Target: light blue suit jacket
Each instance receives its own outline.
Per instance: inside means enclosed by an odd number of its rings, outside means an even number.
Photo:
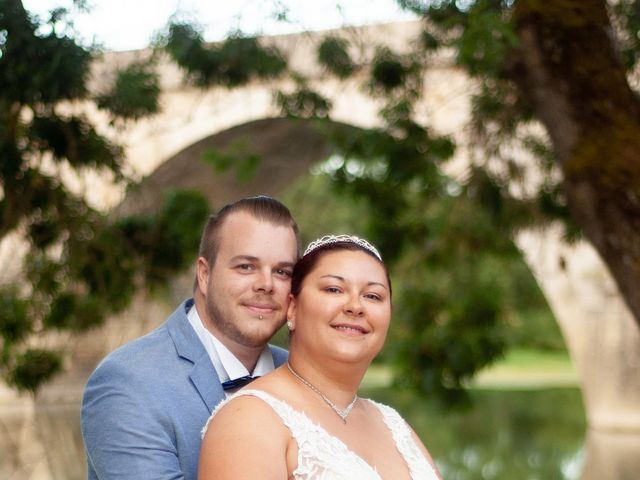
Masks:
[[[188,321],[186,313],[193,303],[191,298],[180,305],[164,324],[150,333],[117,349],[104,359],[89,378],[84,395],[81,414],[81,426],[87,454],[89,480],[131,479],[196,480],[198,460],[201,443],[200,432],[214,408],[225,396],[218,376],[204,347]],[[270,345],[276,367],[287,361],[287,351]]]

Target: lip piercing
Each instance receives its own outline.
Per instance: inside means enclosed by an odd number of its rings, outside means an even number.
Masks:
[[[261,315],[259,315],[259,319],[262,320],[263,320],[263,316]]]

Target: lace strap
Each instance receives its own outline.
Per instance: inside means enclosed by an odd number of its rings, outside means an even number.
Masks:
[[[368,400],[379,409],[382,414],[385,423],[391,432],[395,443],[398,450],[405,460],[410,470],[413,479],[430,479],[437,480],[438,478],[433,468],[416,443],[412,435],[411,430],[406,422],[396,410],[386,405],[370,400]]]
[[[284,402],[276,398],[264,391],[260,390],[243,389],[230,396],[218,404],[204,426],[201,431],[201,438],[203,438],[211,421],[220,409],[237,397],[246,396],[251,396],[258,397],[270,406],[276,413],[287,427],[291,430],[294,437],[297,430],[296,426],[300,423],[296,417],[297,412]]]

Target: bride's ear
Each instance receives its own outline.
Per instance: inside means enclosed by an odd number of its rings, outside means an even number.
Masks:
[[[288,325],[290,330],[292,330],[295,328],[296,308],[296,301],[295,297],[291,294],[289,294],[289,305],[287,310],[287,314],[286,316]]]

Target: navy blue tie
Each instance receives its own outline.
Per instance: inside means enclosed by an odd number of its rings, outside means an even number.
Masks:
[[[231,380],[226,381],[222,383],[222,388],[225,390],[229,390],[239,388],[249,383],[259,377],[258,376],[254,377],[250,376],[245,376]]]

